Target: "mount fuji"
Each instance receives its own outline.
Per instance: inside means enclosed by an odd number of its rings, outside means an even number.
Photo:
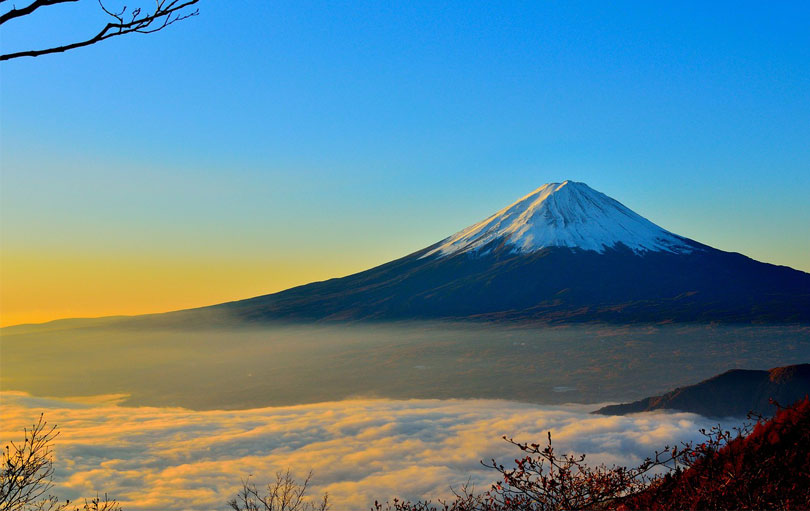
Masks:
[[[214,310],[240,321],[331,321],[433,319],[517,320],[551,323],[586,322],[636,323],[641,322],[803,323],[810,323],[810,274],[785,267],[758,262],[740,254],[721,251],[663,229],[618,202],[581,182],[548,183],[484,220],[430,246],[399,259],[353,275],[305,285],[268,295],[196,310]]]

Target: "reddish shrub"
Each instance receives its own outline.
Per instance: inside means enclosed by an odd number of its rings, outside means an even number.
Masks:
[[[620,509],[648,509],[652,510],[685,509],[810,509],[810,401],[806,398],[790,407],[780,409],[771,420],[758,422],[750,434],[731,439],[726,443],[715,434],[708,443],[697,447],[690,454],[687,470],[677,471],[652,483],[648,489],[624,501]]]

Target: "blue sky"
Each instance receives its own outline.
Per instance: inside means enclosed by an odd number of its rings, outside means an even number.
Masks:
[[[582,180],[668,229],[716,247],[810,272],[810,4],[803,2],[758,3],[526,2],[231,2],[201,0],[200,16],[153,35],[123,37],[72,52],[3,63],[0,113],[2,125],[2,235],[5,275],[49,274],[32,263],[16,266],[8,261],[42,256],[42,266],[58,254],[112,268],[134,257],[150,267],[176,268],[193,258],[211,260],[205,272],[220,272],[224,282],[236,271],[257,275],[248,285],[221,289],[224,300],[360,270],[420,248],[475,222],[548,181]],[[48,8],[3,30],[4,52],[95,31],[101,22],[95,2],[87,1]],[[287,277],[258,270],[276,264]],[[199,300],[217,302],[215,290]],[[106,301],[123,299],[106,289]],[[85,281],[101,277],[86,269]],[[116,289],[128,293],[125,278]],[[172,289],[182,295],[182,279]],[[14,291],[6,288],[4,305]]]

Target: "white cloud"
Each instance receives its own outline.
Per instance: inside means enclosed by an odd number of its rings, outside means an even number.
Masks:
[[[469,478],[486,490],[496,474],[480,466],[479,460],[513,460],[519,453],[500,438],[504,434],[519,440],[542,442],[550,429],[556,446],[562,450],[588,453],[590,462],[634,464],[665,444],[698,437],[697,430],[712,423],[694,414],[646,414],[630,417],[606,417],[587,414],[595,406],[542,406],[495,400],[354,400],[294,406],[227,411],[194,411],[177,408],[129,408],[116,405],[117,398],[96,398],[84,404],[66,400],[35,398],[19,392],[2,392],[3,417],[0,435],[3,442],[17,438],[43,411],[49,423],[58,425],[61,433],[55,446],[57,493],[69,499],[106,492],[121,501],[126,510],[220,510],[239,487],[241,478],[252,474],[257,483],[270,481],[276,471],[289,467],[300,477],[314,470],[313,493],[328,491],[336,509],[368,509],[375,499],[448,496],[450,484],[458,486]]]

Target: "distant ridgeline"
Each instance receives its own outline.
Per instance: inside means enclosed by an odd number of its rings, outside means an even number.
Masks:
[[[774,412],[775,408],[768,400],[773,399],[783,406],[788,406],[810,394],[810,364],[800,364],[764,370],[731,370],[691,386],[676,389],[661,396],[649,397],[632,403],[607,406],[593,412],[597,414],[612,415],[621,415],[662,409],[666,409],[697,413],[708,417],[744,416],[751,411],[767,416]]]

